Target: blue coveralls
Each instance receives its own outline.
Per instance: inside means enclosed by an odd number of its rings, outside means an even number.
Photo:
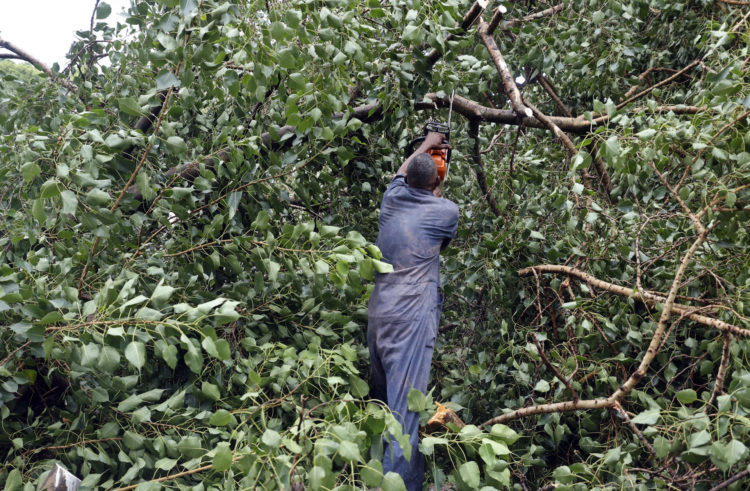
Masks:
[[[411,388],[426,392],[430,366],[442,308],[442,296],[439,292],[439,253],[450,242],[456,231],[459,212],[456,204],[449,200],[434,197],[431,191],[407,187],[403,175],[397,175],[386,190],[381,204],[377,245],[384,255],[384,259],[394,267],[394,273],[378,274],[369,302],[368,319],[368,343],[371,360],[371,396],[387,403],[390,408],[402,421],[404,433],[409,434],[412,447],[412,458],[408,462],[397,442],[385,447],[383,472],[395,471],[402,476],[408,491],[421,491],[424,472],[424,459],[418,448],[418,414],[408,410],[407,396]]]

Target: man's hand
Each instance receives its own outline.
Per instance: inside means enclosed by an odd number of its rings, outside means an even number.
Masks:
[[[451,145],[443,142],[444,138],[441,133],[433,132],[428,132],[423,142],[402,164],[397,171],[397,174],[406,174],[409,162],[419,153],[426,153],[433,149],[452,149]]]
[[[442,193],[441,186],[437,186],[433,191],[433,195],[438,198],[442,198]]]
[[[444,137],[441,133],[433,132],[429,132],[426,136],[424,142],[420,146],[420,150],[421,148],[424,153],[432,149],[447,149],[451,148],[450,144],[444,142]],[[414,153],[420,153],[419,151]]]

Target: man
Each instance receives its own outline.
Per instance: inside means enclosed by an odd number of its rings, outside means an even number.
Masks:
[[[439,292],[439,252],[449,244],[457,229],[458,206],[450,200],[440,198],[439,179],[435,162],[426,152],[432,149],[449,148],[441,134],[430,132],[423,143],[401,166],[386,191],[381,204],[377,245],[394,271],[388,274],[378,274],[369,302],[368,342],[371,359],[371,397],[384,401],[402,422],[405,433],[410,435],[412,453],[409,461],[396,441],[386,446],[383,465],[384,474],[392,470],[401,475],[409,491],[421,491],[424,471],[424,458],[418,450],[418,414],[408,410],[407,395],[412,388],[426,392],[430,366],[442,308],[442,296]]]

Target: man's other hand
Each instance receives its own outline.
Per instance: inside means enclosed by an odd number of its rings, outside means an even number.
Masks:
[[[438,198],[442,198],[442,193],[441,186],[439,186],[434,189],[433,190],[433,195]]]

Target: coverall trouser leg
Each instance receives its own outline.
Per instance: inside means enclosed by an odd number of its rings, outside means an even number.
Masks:
[[[412,448],[411,459],[407,460],[398,442],[386,443],[384,450],[383,473],[394,471],[402,477],[408,491],[421,491],[425,467],[424,456],[418,451],[419,437],[419,414],[408,410],[408,393],[413,388],[426,393],[438,322],[440,314],[439,310],[421,319],[409,320],[387,320],[370,318],[368,324],[368,342],[371,360],[371,396],[387,403],[390,409],[402,423],[404,433],[408,434]]]

